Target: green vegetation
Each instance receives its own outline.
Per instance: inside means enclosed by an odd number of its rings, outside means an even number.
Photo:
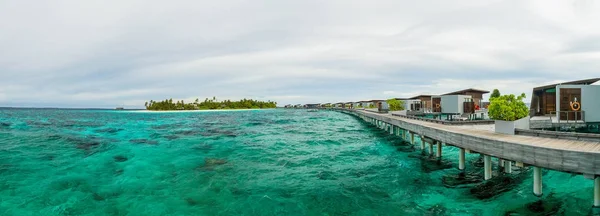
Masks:
[[[388,99],[387,102],[389,106],[389,110],[392,111],[399,111],[404,110],[404,101],[399,100],[395,99]]]
[[[206,98],[202,103],[197,99],[192,103],[186,103],[182,100],[174,103],[172,99],[168,99],[163,101],[154,101],[146,102],[145,106],[147,110],[204,110],[227,109],[255,109],[272,108],[276,108],[277,103],[270,101],[265,102],[249,99],[244,99],[237,101],[232,101],[228,100],[222,101],[217,101],[216,96],[211,99]]]
[[[527,96],[523,93],[517,97],[512,94],[508,95],[504,95],[494,98],[490,98],[489,113],[490,118],[496,120],[510,121],[514,121],[528,116],[529,114],[528,108],[522,100]]]
[[[491,95],[490,96],[490,101],[492,98],[496,98],[501,96],[501,95],[498,89],[494,89]]]

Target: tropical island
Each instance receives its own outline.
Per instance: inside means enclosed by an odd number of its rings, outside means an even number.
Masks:
[[[272,101],[261,101],[250,99],[242,99],[238,101],[233,101],[229,100],[219,101],[214,96],[212,99],[206,98],[203,102],[198,99],[191,103],[185,103],[184,100],[174,102],[172,99],[166,99],[162,101],[155,101],[151,100],[145,103],[146,110],[164,111],[175,110],[206,110],[229,109],[265,109],[276,108],[277,103]]]

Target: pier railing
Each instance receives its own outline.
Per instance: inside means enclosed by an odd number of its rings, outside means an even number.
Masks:
[[[584,133],[567,132],[555,131],[532,130],[520,129],[515,129],[515,134],[518,135],[530,136],[539,137],[559,139],[572,140],[590,141],[595,142],[600,142],[600,134]]]
[[[555,116],[550,117],[552,118],[551,119],[554,124],[554,120],[552,120],[553,119],[556,119],[558,124],[562,124],[567,123],[565,124],[572,123],[585,123],[585,111],[552,111],[551,114]],[[558,114],[558,118],[556,117],[557,112]]]
[[[447,121],[435,119],[426,118],[413,116],[396,114],[392,113],[392,116],[396,116],[405,118],[435,123],[439,124],[450,125],[481,125],[494,124],[494,120],[478,120],[458,121]]]

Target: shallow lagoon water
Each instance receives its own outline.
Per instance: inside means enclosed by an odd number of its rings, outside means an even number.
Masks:
[[[457,173],[457,148],[444,147],[444,160],[453,165],[447,169],[427,170],[427,164],[436,162],[420,159],[421,151],[410,147],[398,137],[388,134],[352,116],[331,111],[307,112],[303,110],[261,110],[226,112],[167,112],[157,113],[96,110],[0,109],[0,215],[505,215],[508,211],[519,209],[540,199],[532,195],[532,182],[530,173],[513,189],[484,200],[474,197],[469,191],[474,185],[458,188],[446,188],[442,183],[443,176]],[[591,211],[593,183],[581,176],[552,171],[544,171],[544,199],[558,200],[559,213],[569,215],[588,215]],[[479,155],[469,154],[468,161],[475,161]],[[473,171],[480,169],[467,162],[467,168]]]

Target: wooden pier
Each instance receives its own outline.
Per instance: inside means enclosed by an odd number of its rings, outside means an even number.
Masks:
[[[352,109],[335,109],[339,111],[357,116],[362,119],[390,132],[403,131],[402,136],[414,144],[414,135],[422,138],[421,148],[425,149],[428,142],[430,154],[433,154],[433,145],[438,145],[436,156],[441,157],[441,143],[460,148],[458,157],[459,169],[463,170],[465,166],[465,152],[476,152],[484,155],[484,175],[485,180],[492,178],[491,157],[496,157],[503,163],[506,173],[510,173],[513,162],[517,166],[532,166],[534,171],[533,193],[537,196],[542,196],[542,168],[572,173],[581,174],[590,179],[594,179],[594,207],[600,207],[600,140],[571,138],[555,138],[519,135],[511,135],[495,133],[493,124],[456,125],[452,124],[445,124],[434,121],[426,121],[405,116],[393,115],[389,113],[381,113]]]

